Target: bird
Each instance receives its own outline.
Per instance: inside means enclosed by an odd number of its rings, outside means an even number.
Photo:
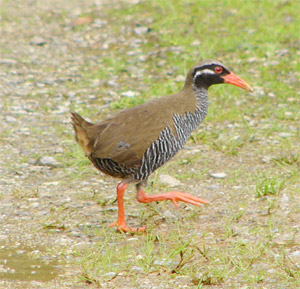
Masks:
[[[193,195],[176,191],[153,195],[148,195],[145,191],[149,175],[168,161],[183,147],[193,132],[206,117],[208,110],[208,88],[215,84],[231,84],[248,91],[253,91],[249,84],[225,67],[221,62],[214,60],[204,60],[195,65],[189,70],[182,90],[176,93],[158,98],[131,108],[124,109],[110,116],[104,120],[94,123],[87,121],[77,113],[71,111],[71,120],[74,130],[75,138],[86,156],[98,170],[107,175],[121,179],[117,187],[118,220],[109,226],[116,227],[118,232],[133,233],[146,231],[146,227],[135,228],[127,225],[124,210],[124,194],[130,182],[135,184],[137,192],[136,197],[138,202],[145,203],[167,200],[172,201],[176,208],[179,202],[183,202],[198,206],[209,202]]]

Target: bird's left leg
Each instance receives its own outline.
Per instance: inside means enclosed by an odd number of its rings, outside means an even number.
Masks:
[[[144,189],[146,185],[146,181],[143,181],[137,184],[137,199],[139,202],[146,203],[152,202],[156,201],[171,200],[175,206],[176,207],[178,207],[178,202],[180,201],[198,206],[201,206],[202,204],[206,204],[209,202],[207,201],[187,193],[184,193],[176,191],[171,191],[166,193],[153,195],[147,195]]]

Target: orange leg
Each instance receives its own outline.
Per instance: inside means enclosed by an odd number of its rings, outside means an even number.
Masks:
[[[171,200],[175,206],[176,207],[178,207],[178,203],[176,202],[180,201],[192,204],[197,206],[201,206],[201,204],[206,204],[209,202],[200,198],[199,198],[187,193],[183,193],[175,191],[171,191],[166,193],[154,195],[150,196],[146,194],[144,190],[140,189],[139,191],[138,189],[137,199],[139,202],[146,203],[152,202],[156,201]]]
[[[125,219],[124,207],[124,203],[123,199],[125,191],[129,184],[120,182],[117,187],[117,191],[118,211],[118,219],[116,223],[113,223],[109,226],[112,227],[117,226],[117,230],[119,231],[128,232],[141,232],[145,231],[146,228],[145,227],[137,228],[132,228],[127,226]]]

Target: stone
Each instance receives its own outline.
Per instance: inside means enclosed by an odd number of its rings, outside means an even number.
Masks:
[[[53,114],[63,114],[69,112],[70,110],[69,108],[65,106],[59,105],[56,110],[53,111]]]
[[[275,51],[276,56],[278,57],[282,57],[288,54],[289,52],[289,50],[287,49],[283,49]]]
[[[134,28],[134,33],[139,36],[144,35],[150,31],[151,30],[147,27],[141,26]]]
[[[127,0],[125,1],[129,4],[135,5],[140,3],[140,0]]]
[[[30,44],[32,45],[36,45],[41,46],[47,43],[47,41],[43,38],[39,36],[35,36],[31,39]]]
[[[17,122],[16,118],[12,116],[6,116],[5,119],[5,121],[9,123],[13,123]]]
[[[213,173],[212,172],[211,177],[218,179],[223,179],[227,177],[226,173],[222,172],[218,173]]]
[[[257,57],[251,57],[249,58],[248,59],[249,64],[250,63],[254,63],[257,62]]]
[[[288,195],[287,194],[283,194],[280,200],[281,207],[285,208],[289,206],[290,199]]]
[[[201,45],[201,41],[199,40],[195,40],[190,44],[193,46],[197,46]]]
[[[299,260],[300,263],[300,250],[296,251],[295,251],[289,254],[291,255],[288,256],[296,258]]]
[[[283,138],[293,137],[292,136],[294,135],[292,133],[284,132],[280,132],[282,133],[278,133],[278,137],[279,136]]]
[[[263,156],[262,158],[262,162],[265,163],[270,163],[270,162],[272,159],[272,157],[268,156]]]
[[[269,91],[268,96],[271,98],[276,98],[276,95],[274,93],[270,92]]]
[[[171,211],[167,210],[163,213],[163,217],[167,219],[171,219],[175,220],[178,219],[176,215],[174,215]]]
[[[116,276],[116,273],[114,272],[107,272],[109,273],[105,273],[104,276],[107,277],[112,277]]]
[[[8,59],[0,59],[0,64],[13,65],[18,63],[19,62],[14,59],[10,59],[6,58]]]
[[[213,184],[215,185],[210,185],[206,186],[206,189],[212,190],[216,190],[220,189],[220,185],[218,184]]]
[[[178,75],[174,80],[177,82],[181,82],[185,81],[185,76],[181,75]]]
[[[142,272],[143,270],[143,268],[138,266],[132,266],[131,269],[131,271],[138,272]]]
[[[131,98],[135,96],[137,94],[135,92],[131,91],[125,91],[127,92],[123,92],[122,91],[121,96]]]
[[[50,156],[46,156],[39,158],[36,162],[36,164],[43,166],[57,167],[60,166],[60,163],[56,161],[56,159]]]

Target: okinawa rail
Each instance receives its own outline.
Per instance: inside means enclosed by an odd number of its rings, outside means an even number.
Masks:
[[[106,174],[121,179],[117,187],[118,219],[116,223],[111,224],[111,227],[116,226],[118,231],[129,232],[145,231],[145,227],[133,228],[126,225],[123,200],[125,191],[129,183],[136,184],[138,202],[144,203],[167,200],[171,200],[177,208],[179,201],[199,206],[208,202],[193,195],[176,191],[153,195],[146,195],[145,188],[149,175],[172,158],[185,144],[193,131],[206,117],[208,109],[208,88],[212,85],[226,83],[234,85],[246,90],[252,91],[251,87],[243,80],[219,62],[214,60],[205,60],[195,65],[188,73],[182,90],[174,94],[161,97],[135,107],[123,110],[95,124],[88,122],[75,112],[71,112],[72,116],[72,123],[75,133],[75,137],[85,154],[97,169]]]

